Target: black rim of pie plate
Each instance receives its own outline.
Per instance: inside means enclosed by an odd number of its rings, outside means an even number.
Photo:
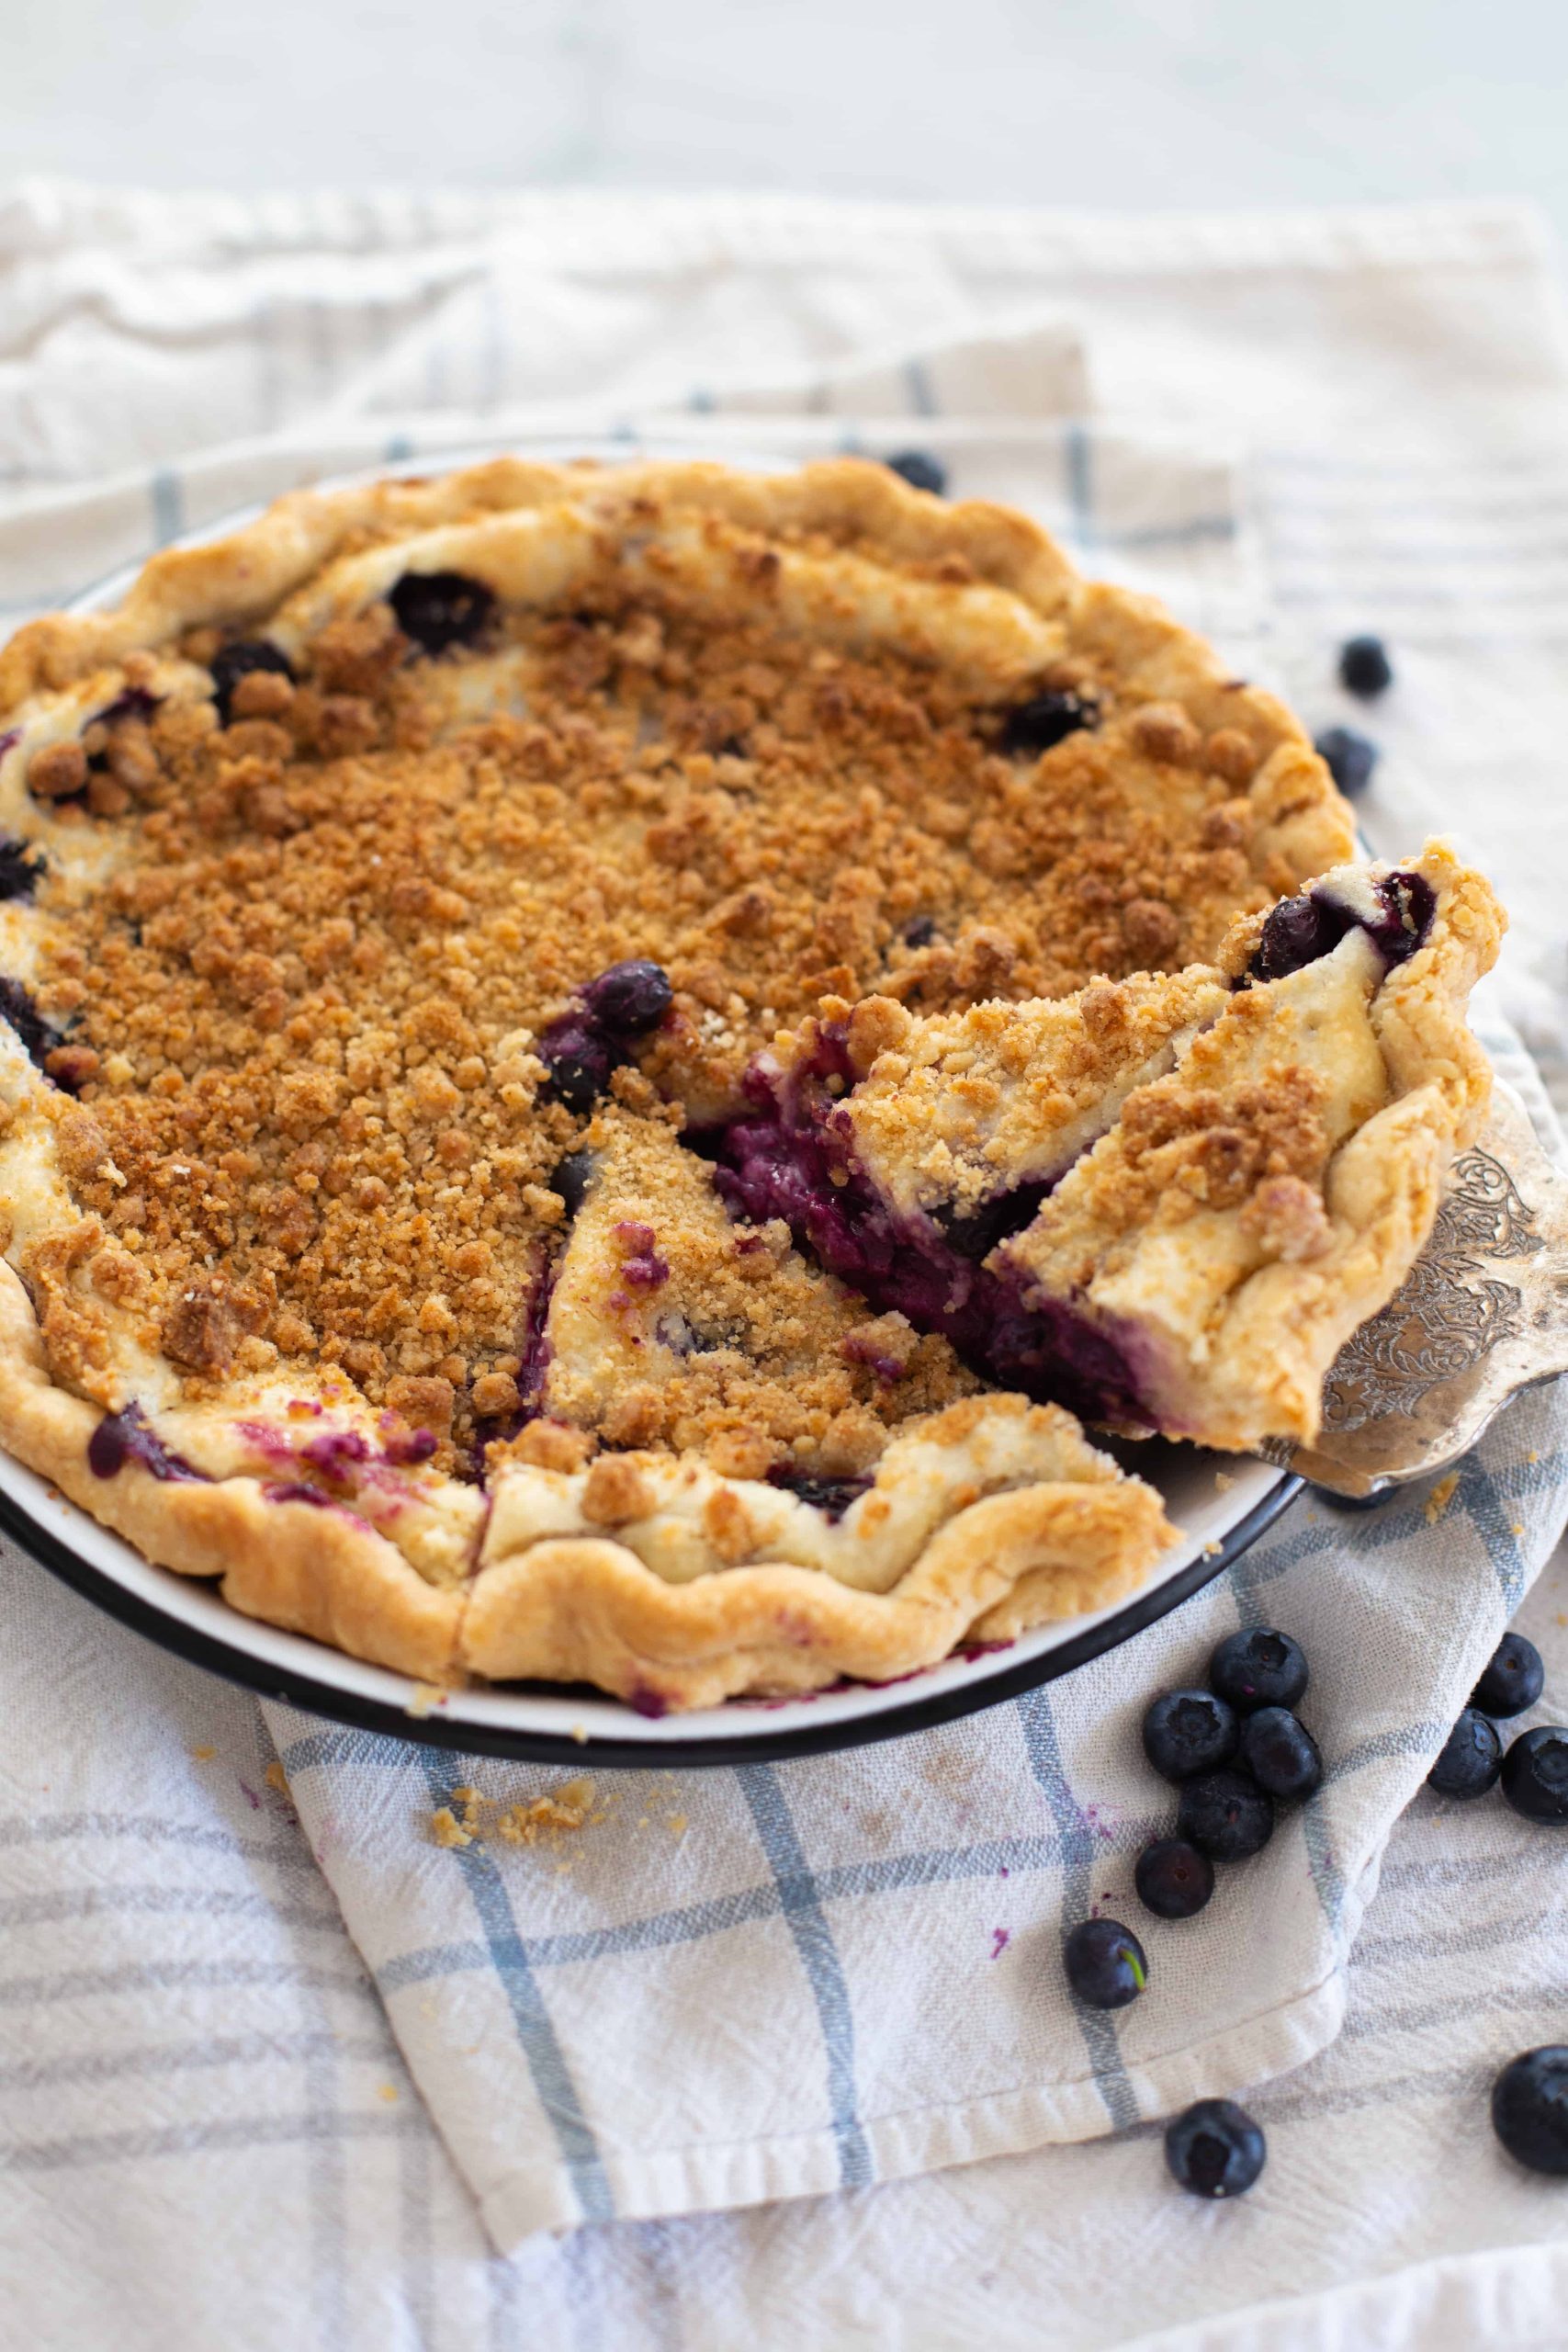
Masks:
[[[298,1669],[281,1668],[165,1613],[79,1555],[0,1488],[0,1524],[39,1564],[120,1623],[183,1659],[257,1694],[357,1729],[465,1752],[563,1765],[653,1769],[777,1761],[850,1749],[928,1729],[1018,1696],[1126,1643],[1218,1577],[1271,1526],[1303,1489],[1303,1480],[1282,1470],[1277,1482],[1215,1545],[1098,1623],[1048,1651],[979,1678],[862,1717],[773,1732],[747,1728],[698,1739],[627,1740],[589,1733],[585,1738],[446,1718],[437,1708],[415,1717],[402,1706],[341,1689]],[[533,1688],[558,1700],[570,1695],[570,1685],[513,1685],[520,1695]],[[750,1720],[768,1702],[730,1702]]]

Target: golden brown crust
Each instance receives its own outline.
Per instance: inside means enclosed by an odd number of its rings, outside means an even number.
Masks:
[[[165,1481],[131,1462],[111,1478],[97,1478],[88,1465],[87,1444],[101,1416],[96,1408],[52,1382],[32,1307],[16,1273],[0,1261],[0,1428],[12,1452],[154,1562],[183,1575],[218,1579],[224,1598],[243,1611],[424,1679],[442,1679],[453,1669],[462,1595],[431,1586],[367,1522],[341,1508],[271,1499],[254,1477]]]
[[[964,1638],[1010,1638],[1028,1627],[1109,1605],[1138,1584],[1176,1536],[1152,1487],[1122,1476],[1082,1441],[1067,1416],[1039,1408],[1054,1420],[1060,1449],[1059,1476],[975,1501],[941,1527],[906,1574],[885,1593],[857,1589],[807,1567],[759,1564],[673,1585],[649,1570],[626,1544],[589,1538],[546,1538],[507,1554],[488,1551],[463,1620],[462,1662],[494,1680],[526,1676],[592,1680],[649,1712],[711,1704],[740,1692],[778,1694],[822,1688],[846,1676],[879,1682],[937,1662]]]

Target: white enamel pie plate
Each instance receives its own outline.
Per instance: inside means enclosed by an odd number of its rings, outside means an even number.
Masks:
[[[733,1763],[850,1747],[949,1720],[1018,1694],[1117,1645],[1170,1611],[1238,1556],[1287,1508],[1302,1482],[1262,1462],[1153,1443],[1126,1455],[1158,1488],[1182,1540],[1139,1593],[1115,1608],[1042,1627],[1010,1645],[957,1657],[891,1685],[847,1685],[796,1700],[731,1702],[719,1708],[650,1719],[596,1691],[536,1684],[485,1687],[434,1695],[408,1679],[239,1614],[209,1585],[157,1568],[20,1464],[0,1453],[0,1525],[45,1566],[108,1613],[175,1654],[266,1696],[369,1730],[479,1752],[578,1764]],[[567,446],[556,440],[527,451],[542,458],[643,454],[642,445]],[[139,567],[130,566],[79,599],[75,610],[103,606],[121,598]],[[446,468],[498,453],[468,449],[422,452],[422,461]],[[182,545],[218,536],[252,518],[237,513]],[[726,453],[728,463],[770,463]]]

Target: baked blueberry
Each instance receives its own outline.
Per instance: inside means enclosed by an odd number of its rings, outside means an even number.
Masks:
[[[549,1073],[547,1084],[551,1096],[577,1115],[586,1114],[607,1090],[615,1059],[608,1039],[587,1017],[569,1015],[547,1030],[539,1040],[538,1052]]]
[[[1274,1827],[1273,1801],[1239,1770],[1224,1770],[1199,1776],[1181,1784],[1178,1815],[1178,1834],[1216,1861],[1236,1861],[1254,1856],[1268,1843]]]
[[[1258,949],[1249,969],[1252,976],[1264,980],[1277,979],[1296,972],[1327,953],[1344,936],[1345,923],[1311,896],[1305,894],[1279,900],[1265,920]]]
[[[1554,1826],[1568,1824],[1568,1728],[1541,1726],[1525,1732],[1513,1741],[1504,1756],[1500,1776],[1504,1796],[1517,1811],[1531,1820]]]
[[[1317,737],[1314,748],[1325,761],[1338,789],[1348,797],[1356,797],[1368,787],[1380,755],[1378,747],[1364,736],[1352,729],[1335,726]]]
[[[1345,689],[1361,698],[1370,699],[1382,693],[1393,683],[1393,670],[1382,639],[1371,634],[1353,637],[1342,645],[1338,659],[1338,673]]]
[[[46,869],[44,855],[34,845],[9,838],[0,838],[0,900],[30,899]]]
[[[1465,1799],[1482,1795],[1495,1784],[1501,1769],[1502,1741],[1495,1724],[1472,1706],[1462,1711],[1427,1776],[1428,1785],[1444,1796]]]
[[[1142,1729],[1144,1749],[1148,1761],[1162,1777],[1176,1783],[1227,1764],[1236,1753],[1240,1728],[1234,1710],[1222,1699],[1201,1690],[1179,1690],[1156,1696],[1145,1713]]]
[[[639,1036],[652,1031],[665,1019],[673,999],[670,978],[661,967],[649,959],[628,959],[607,968],[581,990],[582,1000],[592,1018],[604,1028],[625,1036]]]
[[[1504,1637],[1473,1690],[1470,1704],[1493,1717],[1511,1718],[1529,1708],[1540,1699],[1544,1682],[1544,1664],[1535,1645],[1517,1633],[1509,1633]]]
[[[1044,691],[1014,707],[1004,717],[999,738],[1001,751],[1011,756],[1039,754],[1050,749],[1075,731],[1093,728],[1098,722],[1098,709],[1092,701],[1069,691]]]
[[[931,944],[935,935],[936,928],[935,919],[928,914],[914,918],[907,926],[902,934],[904,944],[913,949],[920,949]]]
[[[0,1016],[11,1025],[29,1059],[42,1070],[48,1055],[61,1041],[60,1033],[45,1021],[29,991],[22,983],[9,977],[0,977]]]
[[[1264,1707],[1293,1708],[1309,1685],[1308,1663],[1298,1645],[1289,1636],[1272,1629],[1251,1628],[1228,1636],[1217,1645],[1210,1659],[1209,1680],[1212,1690],[1243,1715]]]
[[[1496,2137],[1517,2162],[1534,2171],[1555,2176],[1568,2175],[1568,2045],[1542,2045],[1516,2056],[1497,2075],[1492,2093],[1491,2116]]]
[[[1323,1779],[1322,1757],[1312,1736],[1288,1708],[1276,1706],[1260,1708],[1246,1718],[1241,1726],[1238,1761],[1263,1792],[1281,1804],[1301,1802],[1316,1791]]]
[[[1141,1853],[1134,1867],[1134,1883],[1139,1897],[1149,1910],[1166,1919],[1191,1917],[1209,1902],[1214,1888],[1214,1871],[1210,1859],[1183,1838],[1169,1837],[1152,1841]]]
[[[1118,1921],[1094,1917],[1078,1924],[1065,1939],[1064,1961],[1069,1984],[1076,1996],[1095,2007],[1112,2010],[1131,2003],[1145,1987],[1149,1977],[1145,1957],[1138,1939]]]
[[[405,572],[393,586],[389,600],[400,630],[424,650],[434,654],[457,644],[474,644],[483,633],[496,605],[494,592],[485,583],[451,570],[430,572]]]
[[[809,1471],[790,1463],[774,1464],[765,1474],[768,1484],[787,1491],[823,1512],[830,1521],[840,1520],[852,1503],[869,1489],[874,1480],[864,1476],[835,1476]]]
[[[1263,2132],[1247,2113],[1233,2101],[1222,2098],[1198,2101],[1170,2121],[1165,2134],[1166,2160],[1172,2176],[1181,2187],[1196,2196],[1217,2200],[1245,2194],[1257,2181],[1265,2165],[1267,2150]]]
[[[907,450],[889,457],[883,462],[913,488],[939,496],[945,494],[948,480],[946,467],[931,454],[917,450]]]
[[[223,727],[230,723],[233,693],[242,677],[258,672],[270,672],[292,680],[294,676],[293,665],[281,649],[265,639],[239,639],[220,647],[210,664],[219,717]]]
[[[548,1179],[548,1187],[562,1200],[569,1218],[575,1217],[582,1206],[592,1172],[594,1154],[585,1149],[566,1155],[557,1163]]]

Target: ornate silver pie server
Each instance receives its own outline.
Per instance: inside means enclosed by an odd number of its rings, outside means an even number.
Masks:
[[[1335,1493],[1358,1500],[1447,1468],[1471,1448],[1504,1405],[1521,1389],[1568,1370],[1568,1182],[1544,1152],[1518,1097],[1499,1080],[1478,1143],[1456,1160],[1427,1247],[1390,1304],[1351,1337],[1325,1381],[1322,1429],[1312,1447],[1279,1441],[1260,1449],[1268,1459]]]

